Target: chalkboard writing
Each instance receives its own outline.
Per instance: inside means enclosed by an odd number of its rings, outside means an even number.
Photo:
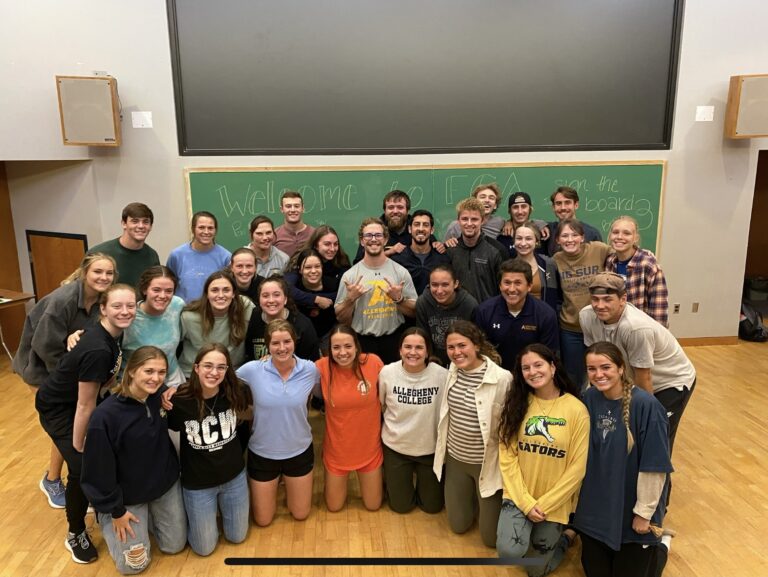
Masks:
[[[271,216],[277,227],[283,220],[279,208],[280,195],[287,190],[297,190],[302,194],[305,206],[305,221],[313,225],[330,224],[338,231],[343,246],[350,255],[357,251],[357,232],[362,218],[382,215],[382,198],[391,189],[405,190],[411,198],[411,211],[422,208],[432,211],[436,221],[436,235],[441,238],[447,225],[456,218],[455,205],[478,185],[497,182],[504,195],[496,214],[507,218],[507,202],[510,195],[522,191],[530,193],[534,207],[533,218],[554,220],[549,197],[558,186],[570,186],[578,191],[581,202],[576,216],[601,230],[606,238],[611,221],[619,215],[629,214],[638,220],[643,247],[655,252],[657,248],[662,194],[664,164],[661,160],[648,162],[571,164],[461,166],[377,167],[369,169],[253,169],[191,168],[185,170],[190,211],[207,210],[215,214],[220,222],[217,242],[231,250],[249,242],[248,226],[253,217],[262,213]]]

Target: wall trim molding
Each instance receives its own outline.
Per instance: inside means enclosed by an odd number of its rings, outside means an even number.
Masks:
[[[723,336],[719,337],[709,337],[687,338],[679,338],[678,341],[680,345],[684,347],[705,346],[730,345],[736,345],[740,343],[738,336]]]

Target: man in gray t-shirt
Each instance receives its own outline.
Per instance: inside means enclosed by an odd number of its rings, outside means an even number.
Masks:
[[[363,259],[347,271],[342,277],[335,305],[338,322],[350,325],[359,336],[363,351],[377,353],[386,364],[398,360],[397,341],[406,316],[414,318],[417,295],[409,271],[383,254],[388,235],[387,227],[378,219],[366,218],[360,227],[359,239],[364,252]]]
[[[669,422],[670,454],[681,417],[696,382],[696,373],[692,364],[671,332],[657,321],[627,301],[625,282],[622,276],[607,271],[596,275],[590,284],[591,303],[580,311],[579,320],[584,336],[585,345],[600,341],[609,341],[621,349],[627,363],[632,369],[635,384],[653,394],[666,409]]]

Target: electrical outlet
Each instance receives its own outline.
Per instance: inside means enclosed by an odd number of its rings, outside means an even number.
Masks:
[[[673,306],[673,314],[679,314],[680,312],[680,305],[679,303],[675,303]]]
[[[699,304],[698,302],[694,302],[693,304],[692,302],[692,313],[698,313],[699,308]]]

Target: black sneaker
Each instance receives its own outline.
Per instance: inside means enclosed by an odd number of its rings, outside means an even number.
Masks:
[[[85,564],[95,561],[98,557],[97,551],[85,530],[77,535],[69,532],[64,545],[71,554],[74,561],[78,563]]]

